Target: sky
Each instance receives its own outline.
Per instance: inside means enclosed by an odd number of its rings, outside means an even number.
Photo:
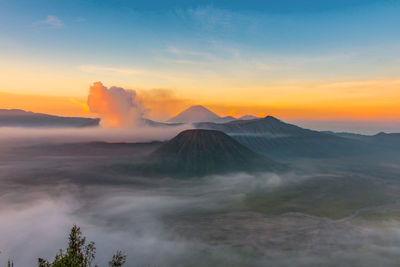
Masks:
[[[0,108],[16,108],[61,115],[92,116],[85,106],[90,86],[99,80],[107,87],[116,86],[134,90],[152,118],[162,120],[193,104],[205,105],[221,115],[272,115],[285,119],[314,119],[391,120],[400,119],[400,0],[344,0],[326,1],[322,0],[240,1],[209,1],[179,0],[167,1],[35,0],[0,0]]]

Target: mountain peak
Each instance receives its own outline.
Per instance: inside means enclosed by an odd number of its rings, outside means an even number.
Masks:
[[[273,162],[257,154],[223,132],[214,130],[191,129],[183,131],[152,153],[151,158],[155,164],[151,169],[158,170],[168,173],[180,174],[190,176],[199,176],[216,173],[231,171],[253,171],[260,168],[267,169],[275,165]]]
[[[281,121],[280,120],[270,115],[266,116],[264,119],[277,121]]]
[[[250,120],[259,119],[261,118],[251,115],[244,115],[240,117],[239,116],[238,120]]]
[[[202,122],[215,121],[221,118],[219,116],[203,106],[199,105],[195,105],[188,108],[177,115],[168,120],[168,122],[179,123],[185,123]]]
[[[194,105],[190,106],[187,110],[204,110],[209,111],[208,109],[201,105]]]

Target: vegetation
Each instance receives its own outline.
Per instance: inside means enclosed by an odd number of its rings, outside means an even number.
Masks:
[[[38,266],[41,267],[91,267],[92,263],[95,258],[96,250],[95,243],[91,241],[86,245],[86,237],[82,236],[82,233],[79,226],[74,225],[71,230],[69,236],[69,240],[68,247],[65,252],[60,249],[59,253],[55,257],[54,261],[52,263],[47,260],[40,258],[38,260]],[[125,263],[126,259],[126,255],[124,255],[122,251],[117,251],[117,253],[113,255],[112,259],[109,263],[109,267],[120,267]]]
[[[112,267],[119,267],[123,265],[126,261],[126,255],[124,255],[122,251],[117,251],[116,254],[114,254],[111,261],[109,262],[109,266]]]

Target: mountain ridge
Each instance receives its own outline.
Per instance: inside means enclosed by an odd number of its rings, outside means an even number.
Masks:
[[[86,127],[95,127],[100,125],[100,119],[96,118],[75,117],[61,116],[52,115],[41,113],[35,113],[30,111],[26,111],[19,109],[0,109],[0,127],[75,127],[79,128]]]
[[[223,117],[218,115],[207,108],[201,105],[193,105],[179,113],[173,117],[166,121],[169,123],[192,123],[207,122],[224,123],[237,120],[246,120],[259,119],[258,117],[250,115],[245,115],[238,118],[231,116],[225,116]]]
[[[222,131],[234,138],[240,143],[258,153],[272,155],[277,158],[310,157],[321,157],[342,156],[348,153],[357,153],[362,150],[362,143],[355,140],[351,140],[346,138],[312,130],[302,128],[298,126],[286,123],[272,116],[267,116],[264,118],[249,120],[237,120],[221,124],[209,122],[199,123],[193,125],[198,129],[210,129]]]

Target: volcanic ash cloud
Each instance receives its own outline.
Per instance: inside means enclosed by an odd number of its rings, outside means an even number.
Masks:
[[[139,102],[136,98],[136,92],[133,90],[127,90],[123,88],[113,86],[109,88],[105,87],[101,82],[94,82],[90,89],[90,90],[87,102],[91,112],[96,113],[100,116],[102,125],[106,127],[134,127],[139,124],[144,112]]]

